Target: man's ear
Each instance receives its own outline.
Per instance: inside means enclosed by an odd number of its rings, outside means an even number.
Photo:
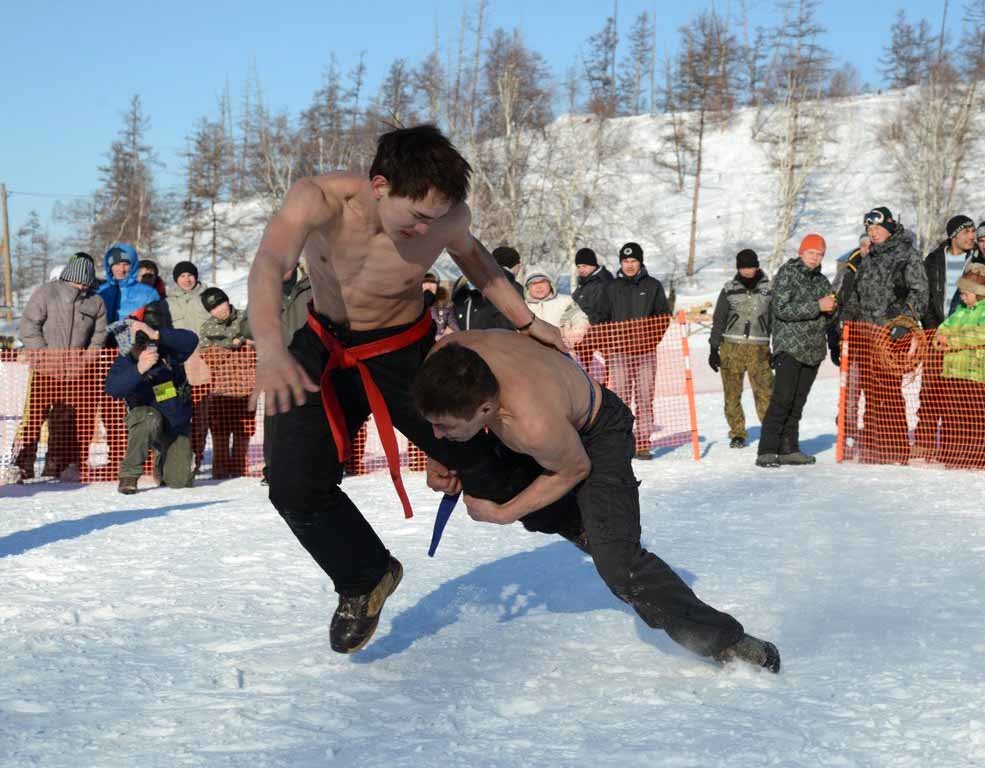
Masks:
[[[389,194],[390,188],[390,183],[383,175],[376,175],[370,180],[372,189],[375,197],[378,201],[385,195]]]

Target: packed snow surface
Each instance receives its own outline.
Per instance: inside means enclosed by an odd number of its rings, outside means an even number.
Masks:
[[[779,676],[742,666],[722,670],[676,646],[663,633],[649,628],[607,591],[587,558],[561,539],[473,522],[456,509],[434,560],[426,556],[436,499],[418,474],[406,477],[417,516],[406,522],[385,472],[344,483],[405,567],[404,581],[387,604],[372,644],[354,656],[336,655],[328,645],[328,625],[336,600],[330,583],[294,539],[254,479],[201,483],[194,490],[150,490],[125,498],[112,486],[33,485],[0,489],[0,766],[140,766],[144,768],[187,766],[739,766],[980,766],[985,764],[985,591],[983,587],[985,476],[933,469],[836,465],[833,455],[837,379],[819,379],[806,410],[801,443],[820,457],[814,468],[755,469],[754,450],[729,450],[719,392],[698,395],[703,458],[694,462],[688,446],[639,464],[645,545],[670,562],[706,601],[736,616],[750,633],[776,641],[784,660]]]

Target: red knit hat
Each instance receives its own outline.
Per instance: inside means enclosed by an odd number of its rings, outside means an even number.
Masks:
[[[802,241],[798,250],[798,255],[802,254],[806,251],[811,249],[821,251],[822,253],[826,251],[826,242],[819,234],[808,234]]]

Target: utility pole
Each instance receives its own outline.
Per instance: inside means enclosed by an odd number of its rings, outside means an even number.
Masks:
[[[0,218],[2,218],[2,240],[0,244],[0,251],[2,251],[4,288],[4,304],[6,308],[6,320],[10,322],[13,318],[13,300],[12,296],[10,239],[7,203],[7,193],[5,184],[0,183]]]

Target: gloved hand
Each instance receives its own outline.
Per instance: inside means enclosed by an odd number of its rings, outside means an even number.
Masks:
[[[708,362],[713,371],[717,373],[720,369],[721,363],[720,355],[718,347],[711,347]]]

